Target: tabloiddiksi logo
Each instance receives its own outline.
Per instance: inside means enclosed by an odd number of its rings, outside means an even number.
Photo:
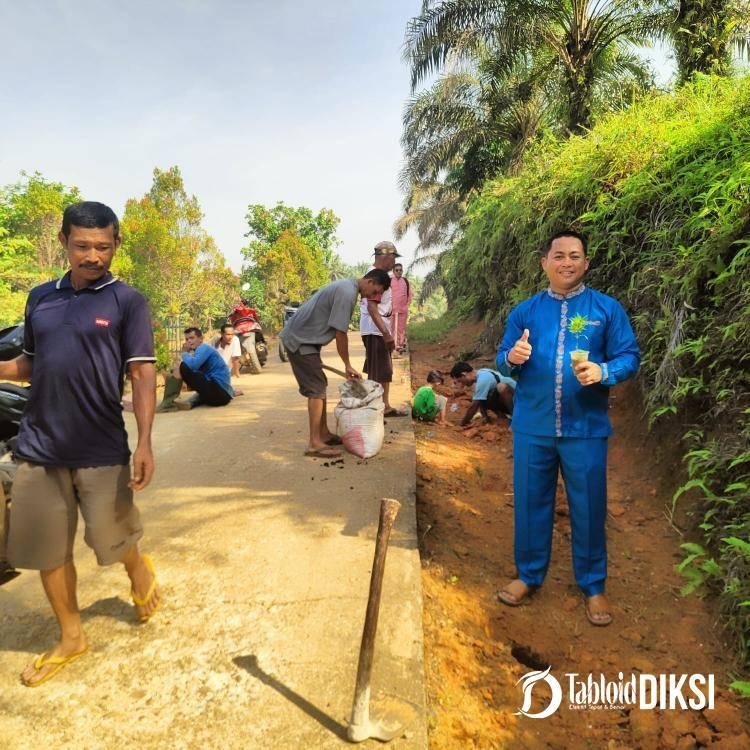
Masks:
[[[715,706],[715,683],[713,674],[651,674],[641,673],[627,675],[619,671],[616,679],[608,679],[604,674],[583,676],[578,673],[566,673],[568,690],[568,710],[621,710],[631,706],[649,710],[657,708],[661,710],[712,710]],[[562,704],[563,692],[560,682],[550,672],[551,666],[545,670],[530,672],[517,681],[516,685],[522,684],[523,700],[521,708],[515,714],[537,719],[550,717]],[[546,682],[551,690],[551,699],[545,709],[531,712],[533,687],[541,682]]]
[[[553,714],[559,707],[562,701],[562,689],[560,683],[554,676],[550,674],[551,667],[548,666],[546,670],[530,672],[520,679],[516,684],[523,683],[522,687],[523,693],[523,702],[521,708],[515,714],[537,719],[545,718]],[[533,686],[541,682],[545,682],[550,686],[551,692],[551,701],[545,709],[539,712],[530,712],[532,701],[532,696]]]

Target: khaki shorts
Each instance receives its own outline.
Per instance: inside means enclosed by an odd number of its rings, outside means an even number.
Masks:
[[[289,361],[294,375],[298,383],[300,394],[307,398],[326,399],[328,380],[322,368],[322,361],[319,352],[306,354],[288,352]]]
[[[8,559],[14,567],[37,570],[52,570],[72,560],[79,506],[85,523],[85,543],[94,550],[99,565],[110,565],[121,560],[127,550],[142,537],[143,531],[137,507],[133,504],[133,493],[129,487],[130,469],[128,465],[72,469],[21,462],[13,482],[8,541]]]

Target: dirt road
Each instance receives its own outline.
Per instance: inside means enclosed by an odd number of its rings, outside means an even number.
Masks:
[[[17,675],[28,661],[51,644],[57,630],[36,574],[26,573],[0,590],[0,748],[111,748],[132,745],[144,748],[324,748],[344,746],[342,736],[350,710],[380,499],[391,495],[404,503],[389,550],[375,660],[373,690],[377,697],[412,711],[407,733],[394,747],[425,748],[420,579],[414,508],[415,445],[410,420],[387,420],[385,449],[367,463],[348,455],[339,465],[305,457],[306,409],[288,368],[273,357],[262,375],[240,378],[246,394],[224,408],[158,415],[153,435],[158,469],[154,483],[137,498],[147,528],[142,548],[152,553],[166,600],[165,608],[146,625],[135,624],[126,579],[120,566],[100,570],[78,534],[79,599],[92,652],[34,691],[20,685]],[[409,398],[409,372],[397,363],[395,389],[399,400]],[[358,337],[352,337],[355,366],[363,360]],[[335,404],[338,381],[330,376],[329,399]],[[326,351],[324,359],[338,365],[335,351]],[[129,432],[136,434],[129,414]]]

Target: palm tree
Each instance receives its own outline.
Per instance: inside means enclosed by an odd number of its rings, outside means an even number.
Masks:
[[[631,54],[625,54],[631,46],[646,44],[658,26],[660,15],[653,10],[644,10],[644,3],[633,0],[423,0],[422,13],[411,21],[407,30],[406,57],[412,64],[412,88],[454,61],[472,59],[483,46],[495,50],[497,64],[510,71],[521,53],[547,61],[547,78],[559,81],[559,99],[563,101],[565,127],[571,134],[591,127],[596,87],[603,79],[619,72],[643,77],[645,67]],[[616,47],[621,51],[619,57],[611,54]]]
[[[545,98],[529,59],[519,57],[516,66],[510,71],[484,52],[479,60],[442,75],[431,88],[414,96],[405,109],[403,143],[406,159],[400,181],[406,195],[403,215],[395,222],[394,231],[399,239],[413,226],[417,229],[419,240],[417,255],[435,261],[436,255],[423,255],[436,248],[449,246],[455,238],[469,198],[488,177],[501,173],[514,174],[520,169],[525,151],[536,137],[545,121]]]
[[[727,75],[730,71],[732,51],[746,57],[750,50],[750,0],[663,0],[654,4],[662,10],[662,36],[668,38],[673,45],[678,72],[678,83],[684,83],[696,73]]]
[[[451,165],[460,165],[460,173],[455,176],[457,185],[462,195],[479,186],[486,177],[500,172],[516,173],[521,165],[523,154],[535,137],[543,120],[545,104],[538,73],[528,57],[519,57],[510,69],[485,53],[471,65],[442,75],[431,88],[414,96],[406,105],[402,143],[408,159],[401,178],[404,185],[420,181],[433,181]]]

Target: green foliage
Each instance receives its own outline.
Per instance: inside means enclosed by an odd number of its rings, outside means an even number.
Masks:
[[[746,0],[680,0],[679,4],[670,2],[670,6],[677,6],[676,11],[668,14],[667,28],[673,44],[680,83],[688,81],[694,73],[711,74],[727,74],[730,69],[730,52],[733,46],[743,52],[747,51],[748,11]]]
[[[441,318],[448,311],[448,303],[444,292],[442,288],[437,289],[427,296],[423,302],[421,302],[424,280],[418,277],[414,277],[409,279],[412,285],[412,290],[413,296],[409,312],[409,322],[416,323]]]
[[[604,113],[624,108],[654,86],[651,70],[631,49],[632,43],[643,43],[660,16],[652,8],[628,2],[592,3],[585,0],[427,0],[407,28],[405,56],[412,66],[412,89],[432,77],[431,87],[417,93],[405,106],[403,142],[405,161],[400,180],[406,194],[402,213],[394,227],[397,238],[415,227],[419,240],[416,257],[436,262],[440,255],[433,250],[452,245],[460,234],[467,201],[486,180],[499,174],[516,175],[521,168],[528,149],[546,132],[581,132]]]
[[[76,187],[69,188],[61,183],[47,181],[38,171],[31,175],[22,172],[20,181],[3,189],[0,195],[0,201],[4,207],[4,225],[11,237],[27,241],[33,249],[33,261],[46,275],[55,276],[67,268],[67,256],[64,249],[58,240],[62,216],[66,207],[82,199]]]
[[[580,349],[580,339],[588,340],[585,334],[586,329],[592,324],[585,315],[577,314],[570,319],[568,326],[568,331],[573,334],[576,340],[576,349]]]
[[[750,698],[750,681],[736,680],[730,683],[729,687],[738,693],[742,697],[746,698]]]
[[[415,342],[435,342],[441,339],[466,316],[466,313],[458,308],[452,308],[444,313],[441,317],[408,323],[408,336],[410,341]]]
[[[611,89],[612,84],[636,88],[649,83],[645,64],[628,50],[629,46],[646,44],[650,35],[658,30],[659,17],[651,3],[617,2],[605,3],[582,0],[443,0],[427,1],[423,5],[420,15],[411,20],[407,29],[405,57],[411,62],[413,86],[447,66],[489,54],[493,60],[494,77],[499,82],[522,62],[533,60],[532,69],[537,68],[537,75],[526,79],[527,86],[518,90],[521,94],[543,78],[547,102],[558,110],[560,122],[571,132],[579,132],[591,126],[597,91],[602,85]],[[599,96],[599,101],[607,106],[610,102]]]
[[[300,237],[314,255],[325,265],[333,260],[334,249],[340,244],[335,234],[341,219],[335,215],[332,210],[323,208],[316,215],[307,207],[291,207],[279,201],[272,209],[258,204],[250,205],[246,214],[249,230],[247,234],[251,239],[247,247],[243,249],[243,255],[253,263],[254,255],[277,242],[283,232],[290,231]]]
[[[61,223],[62,214],[66,206],[81,199],[76,188],[68,188],[60,183],[48,182],[38,172],[31,175],[22,172],[20,181],[0,189],[0,328],[17,323],[22,319],[27,293],[34,286],[55,276],[60,276],[67,263],[65,252],[57,237]]]
[[[225,262],[214,241],[201,226],[202,214],[196,197],[187,195],[179,168],[173,167],[165,171],[155,169],[152,187],[142,199],[128,199],[121,223],[123,242],[113,264],[113,272],[141,291],[149,301],[156,328],[158,366],[168,367],[170,357],[166,340],[160,328],[168,319],[209,329],[213,320],[227,314],[239,293],[238,279]]]
[[[538,251],[552,233],[568,226],[583,231],[589,239],[591,285],[618,298],[629,309],[643,353],[640,377],[652,418],[692,427],[685,436],[688,481],[676,494],[675,503],[691,497],[707,553],[684,564],[683,573],[697,569],[704,583],[718,592],[744,667],[750,666],[750,607],[750,568],[742,550],[726,539],[750,539],[750,348],[750,80],[700,77],[673,95],[652,96],[624,112],[604,119],[589,135],[562,142],[549,138],[534,148],[519,176],[488,182],[479,198],[470,205],[464,235],[442,262],[447,296],[485,313],[489,323],[498,324],[513,305],[543,287]]]
[[[340,219],[329,209],[321,209],[316,215],[307,207],[290,207],[279,201],[272,209],[257,204],[249,206],[246,216],[249,228],[247,235],[251,240],[242,252],[247,262],[242,271],[242,279],[245,296],[250,297],[264,322],[280,328],[283,318],[282,303],[285,298],[303,301],[315,290],[336,278],[343,278],[347,268],[334,251],[339,242],[335,235]]]
[[[262,319],[267,323],[272,322],[276,328],[282,327],[283,311],[280,303],[287,297],[293,300],[304,300],[314,291],[328,282],[328,273],[319,254],[291,229],[286,229],[269,247],[255,248],[252,255],[253,266],[246,275],[262,283],[263,296],[256,302],[259,306]]]

